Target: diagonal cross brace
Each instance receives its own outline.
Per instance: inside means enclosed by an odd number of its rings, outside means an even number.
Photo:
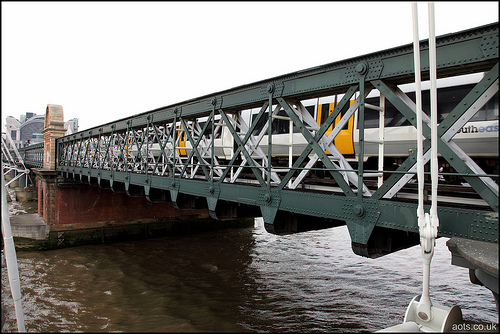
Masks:
[[[203,159],[198,151],[198,146],[200,142],[203,137],[203,135],[200,135],[196,142],[194,144],[194,141],[191,135],[187,130],[187,126],[184,121],[181,117],[181,121],[186,133],[188,139],[192,146],[192,149],[186,161],[190,161],[190,160],[195,153],[201,165],[203,171],[207,180],[209,179],[209,175],[205,165],[207,165],[206,161]],[[202,134],[204,133],[210,122],[211,119],[213,121],[211,117],[211,115],[210,117],[205,124],[203,129],[201,133]],[[185,172],[188,166],[187,162],[181,172],[181,178]]]
[[[479,167],[471,162],[472,161],[451,139],[446,141],[442,138],[452,125],[450,121],[446,127],[446,123],[438,128],[438,147],[441,154],[450,164],[456,170],[465,174],[475,174],[474,170],[478,171]],[[389,88],[382,80],[376,80],[372,82],[378,90],[395,106],[412,125],[416,127],[416,107],[413,101],[396,87]],[[498,212],[498,192],[485,185],[484,181],[476,177],[464,176],[466,180],[487,203]],[[430,118],[423,112],[422,132],[424,137],[430,138]],[[459,105],[445,118],[445,122],[450,117],[454,118],[458,113],[465,114],[460,102]],[[474,97],[479,98],[481,94],[479,90],[473,89],[465,98],[470,98]],[[381,193],[382,187],[373,195],[378,198],[386,196]],[[476,86],[478,87],[483,83],[486,77]],[[399,184],[400,188],[404,185]],[[387,191],[387,187],[383,188]]]
[[[166,164],[168,170],[172,175],[173,171],[168,163],[169,159],[165,152],[165,148],[168,142],[168,137],[169,139],[173,127],[169,128],[167,133],[163,133],[163,134],[166,138],[165,137],[162,144],[162,140],[159,135],[158,132],[157,126],[153,125],[154,135],[158,142],[158,143],[160,150],[160,154],[157,159],[154,169],[155,170],[158,168],[160,160],[162,156],[165,158]],[[163,131],[167,131],[167,127],[165,127]],[[164,170],[163,168],[163,172],[164,174]]]
[[[255,152],[258,156],[262,158],[267,159],[265,154],[263,150],[259,145],[260,142],[263,136],[262,134],[266,132],[267,128],[267,123],[261,131],[261,135],[256,138],[252,135],[253,129],[251,132],[245,121],[238,115],[236,120],[234,120],[235,126],[239,126],[242,132],[246,134],[245,137],[250,133],[248,140],[252,142],[248,149],[248,153],[251,155]],[[243,160],[237,170],[231,181],[233,183],[243,169],[247,162],[247,158],[243,158]],[[281,181],[279,177],[276,172],[271,172],[271,178],[273,182],[279,183]],[[257,161],[253,160],[258,167],[262,167]],[[242,141],[243,145],[247,143]],[[276,109],[274,113],[278,113]]]
[[[264,126],[261,130],[257,138],[254,138],[253,133],[259,121],[263,115],[269,104],[266,100],[260,110],[250,127],[241,119],[239,125],[246,133],[244,137],[241,141],[242,146],[240,146],[236,149],[230,162],[229,161],[229,166],[231,166],[241,152],[244,145],[247,145],[247,141],[251,140],[251,144],[248,149],[247,152],[250,157],[252,153],[256,152],[260,157],[265,158],[263,151],[259,146],[259,144],[263,137],[266,133],[268,128],[268,122],[266,122]],[[245,155],[244,156],[241,163],[231,180],[231,183],[233,183],[248,161]],[[275,172],[271,172],[271,177],[273,181],[279,183],[280,179]],[[263,167],[253,159],[251,159],[252,163],[253,163],[259,168]],[[224,173],[224,178],[230,170],[227,168]],[[275,115],[278,111],[277,107],[273,112]]]
[[[327,168],[338,184],[347,196],[354,196],[354,193],[350,187],[340,174],[334,171],[340,169],[333,164],[319,144],[312,135],[306,128],[302,123],[296,114],[286,101],[282,97],[277,98],[279,103],[284,109],[288,115],[299,129],[304,137],[308,143],[308,147],[311,147],[314,151],[320,158],[323,163]]]
[[[314,137],[314,140],[317,141],[324,135],[329,127],[340,112],[349,102],[351,98],[357,90],[357,85],[355,85],[350,87],[341,100],[334,109],[330,115],[319,129],[319,130]],[[283,189],[283,188],[290,180],[294,173],[309,155],[313,149],[311,145],[308,145],[296,161],[291,169],[285,176],[280,184],[279,189]],[[299,178],[304,176],[309,172],[306,168],[299,174]],[[312,167],[316,161],[312,161],[310,160],[306,167],[307,168]],[[320,156],[314,155],[318,158]],[[312,123],[316,124],[315,122]],[[340,126],[339,129],[340,132]]]
[[[234,129],[226,114],[221,109],[219,111],[224,120],[226,124],[228,129],[233,137],[238,147],[229,165],[231,165],[237,155],[240,151],[245,157],[248,161],[253,172],[260,184],[260,185],[264,186],[265,182],[260,174],[257,166],[255,165],[253,160],[248,152],[245,147],[240,138]],[[223,175],[225,176],[230,167],[227,168]],[[250,131],[245,138],[246,139],[251,135]]]
[[[345,180],[350,182],[359,189],[359,180],[358,175],[337,148],[334,143],[335,138],[357,109],[359,107],[360,99],[359,97],[350,107],[329,135],[322,136],[319,141],[321,148],[330,152],[334,158],[338,160],[339,166],[332,162],[338,169],[343,170],[339,172],[344,176]],[[309,117],[309,124],[316,124],[312,116],[308,113],[303,105],[299,103],[299,110],[305,119]],[[362,194],[370,198],[371,193],[365,184],[362,184]],[[319,157],[316,153],[311,159],[310,163],[314,164]],[[298,177],[294,183],[300,182],[302,178]],[[368,95],[368,91],[367,93],[364,95]]]

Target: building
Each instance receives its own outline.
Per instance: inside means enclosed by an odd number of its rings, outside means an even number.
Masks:
[[[9,134],[13,142],[16,143],[16,147],[19,147],[18,143],[20,142],[20,133],[19,129],[21,125],[20,121],[16,119],[12,116],[8,116],[6,119],[5,128],[6,133]],[[7,145],[10,149],[11,147],[10,142],[6,140]]]
[[[44,128],[45,119],[45,115],[38,116],[34,113],[28,112],[24,115],[20,115],[20,121],[11,116],[6,117],[5,132],[9,134],[17,148],[19,148],[38,143],[43,143],[44,139],[42,132]],[[64,126],[66,130],[65,136],[78,131],[78,117],[65,122]],[[8,141],[7,144],[10,149],[10,144]]]
[[[20,147],[29,146],[27,145],[43,142],[43,137],[42,132],[44,128],[45,115],[38,116],[32,113],[29,116],[26,112],[26,117],[24,122],[22,122],[19,128],[19,141]]]

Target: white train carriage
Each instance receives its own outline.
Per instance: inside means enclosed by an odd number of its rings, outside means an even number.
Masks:
[[[383,156],[387,159],[392,159],[396,163],[416,149],[416,129],[388,100],[380,109],[380,98],[377,91],[365,97],[365,131],[364,160],[377,159],[383,145]],[[453,137],[453,141],[470,157],[483,159],[481,164],[496,165],[487,172],[498,173],[498,87],[493,91],[494,96],[479,102],[478,110],[469,122],[465,123]],[[283,166],[283,161],[288,159],[286,165],[291,166],[294,158],[300,155],[307,146],[305,138],[287,116],[286,112],[282,109],[276,112],[272,125],[272,155],[275,161],[272,166]],[[358,159],[359,145],[358,108],[354,98],[341,112],[325,134],[329,135],[341,119],[345,123],[333,141],[336,150],[348,160],[355,163]],[[438,123],[443,120],[482,77],[482,73],[457,77],[438,80]],[[302,101],[302,116],[309,119],[309,128],[316,132],[332,112],[343,95],[338,95]],[[221,166],[232,158],[236,147],[235,142],[227,126],[223,123],[220,115],[216,115],[214,123],[214,157]],[[268,132],[267,128],[268,114],[264,113],[253,132],[253,147],[258,147],[250,153],[255,159],[268,154]],[[176,156],[180,159],[188,157],[192,150],[191,142],[187,138],[185,131],[178,122],[176,137]],[[240,111],[238,122],[241,139],[259,112],[259,108]],[[202,158],[209,162],[212,156],[210,135],[212,131],[212,124],[208,124],[198,150]],[[208,116],[189,123],[191,127],[190,132],[193,138],[199,138]],[[429,116],[430,110],[428,82],[424,82],[422,89],[422,108]],[[142,151],[147,150],[147,155],[160,156],[160,144],[150,142],[148,147],[143,146]],[[415,100],[414,84],[410,84],[399,87],[410,99]],[[171,156],[174,148],[172,144],[168,143],[165,148]],[[131,155],[136,155],[137,147],[131,143]],[[379,126],[381,113],[383,109],[383,127]],[[353,114],[348,120],[342,118],[346,113]],[[327,154],[333,153],[325,149]]]

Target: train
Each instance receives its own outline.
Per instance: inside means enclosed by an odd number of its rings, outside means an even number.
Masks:
[[[417,129],[386,99],[382,108],[380,94],[375,90],[365,97],[364,129],[364,168],[377,170],[381,166],[378,162],[381,152],[384,158],[384,170],[395,170],[416,148]],[[498,175],[498,81],[492,94],[469,121],[465,123],[452,138],[454,142],[488,174]],[[290,167],[307,146],[308,142],[288,117],[285,111],[276,109],[272,126],[272,144],[271,151],[273,168]],[[360,137],[358,107],[355,96],[346,105],[326,132],[329,135],[340,121],[344,123],[332,143],[336,148],[331,147],[355,168],[359,159]],[[438,111],[438,123],[442,121],[480,80],[484,74],[478,73],[455,78],[440,79],[437,83]],[[338,104],[343,95],[333,95],[299,102],[304,111],[301,117],[309,119],[309,129],[317,131]],[[231,160],[237,147],[229,129],[222,121],[221,116],[217,115],[214,120],[213,154],[219,165],[225,165]],[[253,145],[259,147],[249,153],[256,159],[268,155],[268,115],[266,112],[253,129]],[[181,159],[190,156],[192,149],[191,142],[182,127],[178,122],[176,135],[177,141],[175,154]],[[241,111],[239,117],[237,131],[246,132],[257,116],[260,109],[256,108]],[[149,155],[155,161],[162,156],[159,142],[153,138],[148,144],[141,147],[141,156]],[[430,94],[428,82],[424,82],[422,88],[422,110],[430,116]],[[116,151],[124,149],[129,155],[137,156],[137,148],[131,136],[124,145],[114,145]],[[200,135],[208,117],[197,119],[196,130],[190,129],[194,138]],[[415,101],[414,85],[410,84],[399,87],[409,98]],[[205,128],[205,139],[204,147],[210,147],[212,124]],[[454,173],[453,168],[441,158],[440,164],[442,172]],[[212,156],[211,150],[205,149],[201,154],[204,159],[210,160]],[[381,132],[380,123],[380,110],[383,110],[383,125]],[[168,143],[164,149],[173,151],[172,144]],[[351,116],[347,119],[343,116],[347,113]],[[326,149],[327,154],[334,154]]]
[[[380,95],[376,93],[372,96],[368,95],[365,99],[364,131],[364,162],[378,161],[380,147],[383,142],[383,155],[388,162],[386,166],[397,165],[416,149],[417,130],[390,102],[385,101],[384,111],[383,140],[380,136],[379,118],[380,114]],[[498,94],[497,89],[494,94],[475,114],[470,120],[461,127],[453,137],[453,141],[468,155],[479,163],[486,173],[498,174]],[[296,126],[288,119],[285,111],[280,109],[272,123],[272,147],[273,165],[280,166],[280,161],[285,161],[289,158],[299,156],[307,146],[307,141]],[[438,124],[442,121],[476,84],[483,74],[478,74],[439,80],[437,88],[438,104]],[[359,141],[358,112],[357,107],[353,114],[335,137],[334,145],[347,160],[355,164],[359,157]],[[323,124],[339,102],[341,96],[333,96],[301,102],[318,125]],[[214,141],[215,155],[218,159],[230,160],[234,152],[234,140],[226,126],[217,127]],[[179,133],[178,155],[187,156],[191,151],[191,146],[185,134]],[[430,90],[424,81],[422,92],[422,110],[430,116]],[[258,109],[242,111],[242,118],[249,126],[258,113]],[[263,154],[268,154],[267,129],[258,142]],[[267,121],[267,114],[259,120],[253,132],[257,137]],[[401,88],[411,100],[415,101],[414,84]],[[338,124],[342,117],[355,102],[354,98],[340,113],[335,120],[334,125]],[[325,133],[332,133],[333,125]],[[452,172],[447,165],[444,169]],[[253,158],[258,155],[254,151]],[[205,125],[200,121],[200,127]],[[367,165],[375,167],[374,163]]]

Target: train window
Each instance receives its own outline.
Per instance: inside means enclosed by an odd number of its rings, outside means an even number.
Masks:
[[[385,106],[385,116],[384,127],[406,126],[410,126],[410,122],[386,99]],[[365,128],[379,128],[379,112],[371,109],[365,108]],[[365,99],[365,103],[373,105],[379,105],[379,97],[374,97]]]
[[[485,116],[485,120],[488,121],[494,120],[498,120],[499,112],[498,108],[499,104],[498,97],[498,92],[496,92],[494,97],[489,100],[483,107],[480,111],[484,110]]]
[[[203,133],[202,135],[207,137],[211,137],[210,136],[212,129],[210,123],[207,128]],[[217,127],[216,125],[215,130],[215,138],[221,138],[222,134],[221,127]],[[203,130],[203,128],[205,125],[206,121],[201,121],[203,122],[198,122],[199,127],[200,125],[200,130]]]
[[[278,119],[274,119],[272,123],[272,134],[278,134],[289,133],[289,122],[288,120]],[[286,117],[288,116],[286,112],[284,110],[280,110],[277,115],[280,116]]]
[[[201,121],[203,122],[198,122],[199,128],[200,126],[200,131],[203,130],[204,125],[205,127],[206,121]],[[210,134],[211,130],[210,126],[208,127],[207,128],[203,134],[203,135],[207,136],[206,135]]]
[[[318,112],[321,111],[320,125],[321,124],[323,124],[326,120],[330,113],[329,112],[329,104],[322,104],[318,106]]]
[[[341,118],[346,114],[350,107],[350,104],[346,104],[342,109],[340,113],[341,117]],[[347,130],[348,128],[349,122],[346,122],[343,128],[341,129],[343,130]]]
[[[387,127],[406,126],[410,126],[411,124],[401,113],[400,111],[395,108],[390,102],[386,101],[385,112],[385,119],[384,126]]]
[[[365,128],[378,128],[379,126],[379,112],[375,110],[371,109],[365,107]],[[365,103],[377,106],[379,105],[379,97],[372,97],[374,98],[369,98],[365,99]]]
[[[448,115],[472,89],[475,85],[458,86],[442,88],[438,89],[438,102],[437,106],[438,110],[438,123],[444,120]],[[498,120],[498,92],[494,98],[490,99],[476,114],[470,121]],[[385,127],[402,126],[409,126],[410,122],[386,99],[385,116]],[[378,127],[378,120],[379,114],[365,109],[365,128],[374,128]],[[430,91],[425,89],[422,93],[422,110],[430,117]],[[379,97],[367,98],[364,102],[374,105],[379,105]],[[411,100],[415,102],[415,92],[408,92],[407,95]]]
[[[315,106],[313,105],[309,105],[311,106],[307,106],[305,107],[306,109],[310,114],[310,115],[314,117],[314,112]]]
[[[438,122],[442,121],[474,87],[476,85],[462,85],[464,86],[442,88],[444,89],[438,89]],[[496,93],[494,97],[489,100],[471,119],[470,121],[477,121],[498,120],[498,93]]]
[[[379,112],[374,110],[369,110],[365,109],[365,128],[377,128],[379,125]]]
[[[264,113],[259,120],[255,128],[254,127],[253,135],[256,136],[260,133],[263,128],[265,124],[268,120],[268,114],[266,113]],[[258,114],[259,113],[256,113],[252,115],[252,125],[255,120]]]
[[[290,125],[289,120],[278,119],[274,119],[272,123],[272,134],[278,134],[289,133],[289,127]],[[257,135],[261,132],[265,125],[268,120],[268,115],[266,112],[259,120],[253,132],[253,135]],[[310,114],[314,114],[314,106],[309,106],[305,108]],[[280,110],[277,115],[279,116],[288,117],[287,113],[283,110]],[[294,123],[293,128],[293,133],[299,133],[300,131]],[[252,114],[252,122],[254,121],[258,114]]]
[[[449,87],[438,89],[438,97],[437,95],[438,103],[438,123],[442,121],[460,102],[470,91],[475,85],[465,85],[463,86],[459,86]],[[427,96],[429,93],[427,90]],[[483,116],[478,116],[479,117],[485,117]],[[430,102],[427,103],[430,105]]]
[[[485,109],[481,109],[469,120],[472,121],[485,121],[486,119],[486,111]]]

